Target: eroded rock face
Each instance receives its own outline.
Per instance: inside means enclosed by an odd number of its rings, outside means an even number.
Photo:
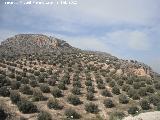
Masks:
[[[35,53],[39,54],[49,52],[55,52],[59,50],[59,51],[64,49],[64,51],[70,50],[74,48],[64,41],[53,37],[49,37],[44,35],[38,34],[20,34],[13,37],[9,38],[3,42],[1,43],[0,50],[1,53],[9,55],[20,54],[30,54]]]

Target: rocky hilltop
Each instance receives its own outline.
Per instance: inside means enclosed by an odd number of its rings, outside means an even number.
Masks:
[[[21,34],[17,35],[14,35],[16,36],[7,39],[1,43],[0,49],[0,53],[4,55],[11,56],[17,55],[30,54],[37,53],[35,54],[40,54],[56,52],[65,51],[69,52],[70,51],[74,48],[64,41],[53,37],[49,37],[45,35],[37,34]]]

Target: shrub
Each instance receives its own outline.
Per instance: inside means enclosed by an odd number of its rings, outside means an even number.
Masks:
[[[54,79],[49,78],[48,80],[48,84],[52,86],[54,86],[56,84],[56,80]]]
[[[73,87],[73,90],[72,88],[71,92],[76,95],[80,95],[81,93],[81,89],[77,87]]]
[[[154,85],[157,90],[160,90],[160,82],[156,82],[158,83],[154,83],[156,84]]]
[[[39,71],[41,72],[45,72],[45,69],[44,68],[40,68]]]
[[[109,82],[109,86],[112,87],[114,87],[116,84],[117,83],[113,80]]]
[[[85,105],[85,110],[90,113],[97,113],[99,111],[98,107],[99,106],[91,102],[86,104]]]
[[[153,94],[154,95],[150,95],[148,99],[150,103],[151,103],[156,106],[157,106],[158,103],[160,103],[160,96]]]
[[[67,98],[67,99],[70,104],[77,105],[81,104],[81,102],[79,98],[77,96],[73,95],[69,95]]]
[[[63,106],[59,104],[58,100],[56,98],[52,99],[54,98],[50,98],[47,103],[47,105],[49,109],[53,109],[58,110],[63,108]]]
[[[139,100],[140,98],[139,94],[137,93],[135,93],[132,97],[133,100]]]
[[[45,79],[44,76],[40,75],[37,77],[37,79],[39,82],[40,83],[44,83],[45,82],[44,79]]]
[[[33,104],[33,103],[29,101],[23,100],[24,101],[19,101],[17,105],[19,110],[20,111],[25,114],[28,113],[26,114],[33,113],[37,112],[37,106]]]
[[[0,80],[0,87],[5,86],[7,86],[11,84],[10,78],[6,77],[1,79]]]
[[[62,90],[66,90],[67,88],[64,83],[60,82],[58,85],[58,88]]]
[[[142,97],[147,95],[147,92],[145,88],[140,88],[138,92],[141,97],[142,95]]]
[[[120,95],[119,96],[119,102],[123,104],[127,104],[129,101],[128,97],[126,95],[122,94]]]
[[[17,75],[16,78],[17,81],[21,81],[22,77],[23,76]]]
[[[19,90],[21,91],[19,92],[23,92],[21,93],[31,95],[33,94],[33,91],[32,91],[30,86],[28,85],[22,85]]]
[[[116,94],[117,95],[121,94],[120,93],[120,89],[116,86],[112,88],[112,93]]]
[[[152,85],[153,81],[151,79],[147,79],[146,82],[146,84],[151,85]]]
[[[140,105],[143,110],[149,110],[150,109],[150,105],[148,101],[146,100],[142,100],[141,102],[140,100]]]
[[[13,79],[14,77],[15,79],[15,73],[11,73],[7,76]]]
[[[132,85],[133,84],[133,80],[132,79],[128,79],[127,81],[126,79],[126,84],[128,84]]]
[[[147,92],[152,93],[156,92],[155,91],[153,87],[154,86],[147,86],[146,88]]]
[[[52,95],[57,98],[58,97],[62,97],[63,95],[62,96],[62,91],[60,89],[56,88],[54,88],[51,92]]]
[[[126,92],[128,92],[130,88],[130,86],[125,84],[122,86],[122,90]]]
[[[0,106],[0,116],[1,120],[7,120],[9,118],[10,114],[7,113],[5,109],[5,108],[2,107],[4,106]]]
[[[51,114],[47,112],[41,111],[38,115],[38,117],[37,115],[38,120],[52,120],[52,118]]]
[[[139,89],[141,85],[140,84],[139,82],[135,82],[137,83],[133,83],[133,88],[135,89]]]
[[[10,95],[10,92],[8,87],[6,86],[4,86],[0,88],[0,96],[7,97],[11,96]]]
[[[146,83],[143,81],[141,82],[140,83],[140,87],[146,87]]]
[[[106,89],[102,91],[101,94],[103,96],[108,97],[112,97],[112,95],[110,91]]]
[[[116,111],[116,112],[111,113],[109,120],[122,120],[122,118],[126,115],[124,113],[120,111]]]
[[[23,77],[21,81],[22,84],[28,84],[29,83],[29,79],[27,77]]]
[[[80,114],[79,114],[73,109],[70,108],[65,110],[65,115],[68,117],[66,118],[73,119],[79,119],[81,117]]]
[[[19,83],[21,82],[19,82],[15,80],[14,79],[11,83],[11,89],[14,90],[20,89],[19,88],[21,84]]]
[[[105,85],[101,83],[98,83],[97,86],[98,89],[105,89]]]
[[[11,91],[10,94],[10,98],[13,104],[17,104],[21,99],[20,95],[18,91]]]
[[[122,80],[118,80],[117,83],[118,85],[122,86],[124,83],[124,81]]]
[[[130,108],[129,106],[128,113],[133,115],[138,113],[139,112],[139,108],[136,106],[131,106]]]
[[[88,92],[86,96],[88,101],[89,99],[90,101],[94,100],[94,93],[90,92]]]
[[[138,92],[134,89],[132,88],[131,88],[132,89],[128,90],[127,94],[130,98],[134,97],[132,96]]]
[[[41,84],[40,86],[40,90],[44,93],[49,93],[50,91],[50,89],[48,85],[46,84]]]
[[[110,99],[105,99],[104,102],[103,102],[106,108],[111,108],[115,106],[112,100]]]
[[[93,92],[94,94],[95,91],[94,86],[88,86],[87,89],[88,92]]]
[[[34,74],[35,76],[39,76],[40,74],[40,72],[39,71],[35,71]]]
[[[69,75],[64,75],[61,81],[65,84],[70,84],[70,79]]]
[[[157,110],[160,111],[160,101],[157,105]]]
[[[48,99],[44,97],[42,93],[39,89],[34,89],[33,94],[32,100],[35,101],[42,101]]]
[[[29,83],[31,87],[37,87],[38,85],[38,84],[37,80],[30,80],[30,82]]]
[[[73,81],[73,87],[81,87],[82,86],[80,81],[79,80],[77,81]]]
[[[92,80],[86,80],[85,83],[86,86],[92,86]]]

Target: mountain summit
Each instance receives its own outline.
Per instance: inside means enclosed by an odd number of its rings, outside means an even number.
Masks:
[[[73,49],[75,49],[65,41],[52,37],[49,37],[45,35],[39,34],[18,34],[20,35],[16,35],[13,37],[9,38],[1,43],[0,49],[0,53],[4,53],[2,54],[11,56],[17,54],[15,55],[28,54],[32,54],[34,53],[39,54],[55,52],[60,51],[69,51]]]

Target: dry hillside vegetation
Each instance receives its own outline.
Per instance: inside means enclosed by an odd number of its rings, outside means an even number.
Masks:
[[[109,54],[99,52],[85,51],[75,48],[74,48],[64,41],[42,35],[27,35],[23,34],[10,38],[3,42],[0,48],[0,101],[0,117],[3,120],[7,119],[34,120],[68,120],[72,119],[93,120],[114,120],[121,119],[125,116],[132,115],[136,115],[143,112],[160,110],[160,78],[157,73],[153,72],[149,66],[139,62],[119,59]],[[22,47],[27,46],[29,47]]]

